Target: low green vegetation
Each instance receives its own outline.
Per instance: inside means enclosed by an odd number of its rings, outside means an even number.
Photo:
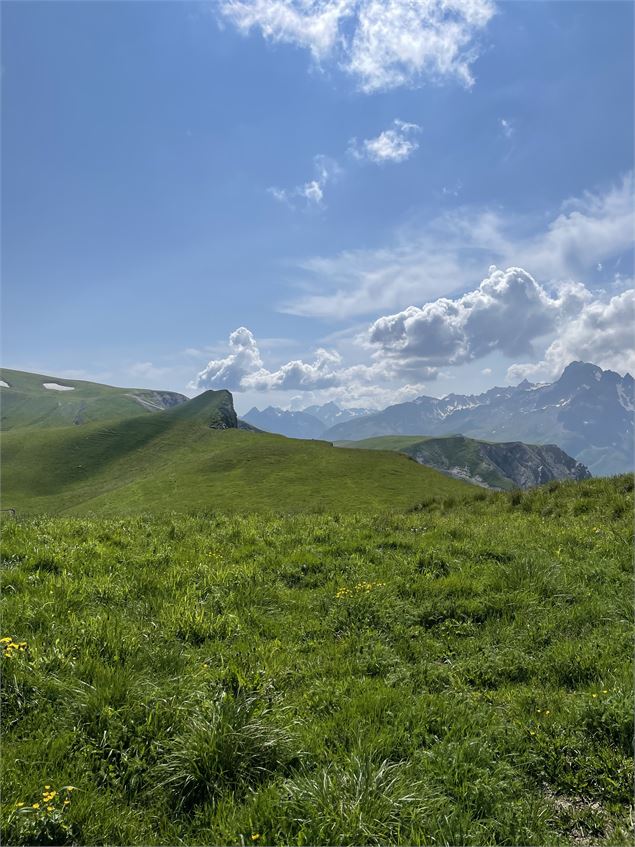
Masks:
[[[42,517],[7,519],[3,525],[2,600],[3,844],[440,844],[631,844],[632,756],[632,479],[623,478],[551,485],[525,493],[491,494],[479,490],[469,503],[448,496],[427,500],[406,513],[243,514],[170,514],[120,518]]]
[[[0,379],[5,385],[0,387],[1,419],[0,429],[6,431],[23,427],[34,429],[82,425],[87,423],[148,415],[176,402],[184,401],[186,397],[172,392],[160,392],[144,389],[119,388],[87,381],[66,379],[3,368],[0,371]],[[45,384],[54,385],[58,388],[46,388]]]
[[[329,510],[355,511],[409,508],[425,499],[436,496],[472,497],[477,488],[452,479],[396,453],[336,450],[327,442],[311,442],[236,429],[236,418],[228,391],[208,392],[175,408],[131,419],[49,429],[17,428],[2,435],[3,502],[21,513],[56,513],[114,515],[152,512],[213,510],[228,511],[292,512]]]

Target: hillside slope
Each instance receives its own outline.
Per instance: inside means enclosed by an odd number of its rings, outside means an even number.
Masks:
[[[437,495],[473,496],[473,487],[416,464],[395,453],[335,450],[329,443],[291,440],[283,437],[238,429],[231,396],[228,391],[208,391],[192,400],[157,414],[106,423],[53,429],[17,428],[5,434],[2,442],[3,505],[24,512],[119,514],[136,512],[195,511],[252,511],[287,512],[331,510],[404,509]]]
[[[73,380],[3,368],[0,372],[1,429],[5,431],[20,427],[57,427],[148,415],[186,402],[186,396],[174,392],[145,389],[120,388],[82,380]]]
[[[433,437],[423,438],[416,436],[382,436],[355,442],[337,442],[336,446],[355,449],[392,450],[406,454],[421,464],[441,471],[457,479],[463,479],[484,487],[501,490],[509,490],[513,488],[528,488],[555,480],[582,480],[590,477],[588,469],[554,445],[530,445],[519,442],[501,443],[486,442],[460,436]]]

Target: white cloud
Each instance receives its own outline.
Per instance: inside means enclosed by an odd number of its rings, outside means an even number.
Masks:
[[[420,132],[421,128],[417,124],[404,122],[396,118],[393,122],[393,128],[384,131],[374,138],[364,140],[360,143],[355,139],[351,139],[349,146],[351,152],[357,159],[366,159],[374,163],[393,162],[402,162],[408,159],[419,147],[418,142],[411,137]]]
[[[476,289],[455,299],[441,298],[427,303],[421,307],[411,306],[398,313],[379,318],[371,325],[368,335],[369,343],[385,355],[413,367],[455,365],[481,358],[494,351],[499,351],[509,357],[532,353],[532,341],[552,332],[558,319],[570,314],[592,296],[582,285],[564,284],[556,296],[552,296],[523,269],[513,267],[503,271],[492,267],[489,274]]]
[[[505,118],[500,118],[499,123],[501,129],[506,138],[511,138],[514,133],[514,126],[510,120]]]
[[[485,368],[481,370],[481,374],[485,375],[486,376],[490,376],[492,373],[492,369],[490,368]]]
[[[478,56],[475,40],[496,12],[493,0],[217,0],[221,16],[245,33],[257,28],[268,41],[287,43],[309,50],[315,62],[323,67],[333,63],[354,78],[360,91],[368,92],[421,84],[425,79],[440,80],[452,78],[467,86],[473,85],[471,66]]]
[[[387,391],[386,384],[401,376],[407,376],[410,382],[422,387],[421,379],[435,379],[436,368],[422,366],[412,367],[407,363],[392,362],[385,358],[376,357],[370,364],[354,364],[345,366],[338,351],[321,348],[316,349],[312,362],[298,359],[287,362],[274,370],[267,369],[263,364],[258,344],[251,331],[243,326],[230,334],[228,356],[210,361],[206,367],[199,372],[189,387],[195,390],[226,388],[238,392],[287,392],[291,391],[310,392],[329,390],[332,398],[348,399],[349,403],[364,398],[369,401]]]
[[[522,268],[508,268],[505,272],[491,267],[489,276],[474,290],[454,299],[442,298],[377,319],[368,330],[367,345],[376,351],[374,356],[391,360],[397,372],[404,373],[409,369],[460,365],[497,352],[509,358],[534,357],[534,348],[540,341],[542,350],[546,349],[539,361],[512,365],[507,372],[511,382],[526,378],[556,378],[571,360],[580,359],[622,372],[635,368],[635,290],[631,289],[609,299],[595,295],[581,283],[562,282],[551,293]],[[491,369],[486,367],[481,373],[491,375]]]
[[[313,158],[315,177],[307,182],[292,189],[282,189],[272,186],[268,190],[277,201],[285,203],[295,209],[295,200],[306,200],[306,207],[322,207],[324,198],[324,190],[327,184],[335,179],[340,172],[340,168],[335,161],[323,155],[319,154]]]
[[[236,390],[246,376],[261,368],[262,362],[256,341],[251,331],[244,327],[240,327],[230,334],[229,339],[230,353],[224,358],[209,361],[206,367],[198,374],[189,387],[196,389],[211,388]]]
[[[374,250],[349,250],[333,257],[313,257],[299,264],[299,271],[309,279],[302,279],[303,295],[281,305],[281,311],[306,316],[339,319],[400,307],[406,302],[416,303],[469,288],[489,264],[524,267],[536,277],[550,283],[571,279],[597,284],[597,265],[631,248],[635,218],[633,210],[633,175],[629,174],[616,185],[601,194],[586,193],[581,199],[568,201],[550,223],[527,235],[525,222],[501,211],[464,209],[442,215],[422,227],[403,230],[392,245]],[[525,233],[518,234],[522,223]]]
[[[525,378],[550,380],[557,377],[568,363],[574,360],[588,361],[607,369],[611,369],[621,373],[635,373],[635,289],[631,289],[613,297],[607,302],[600,300],[585,303],[574,319],[563,323],[555,340],[549,345],[542,360],[536,363],[516,364],[508,369],[508,378],[512,381]]]

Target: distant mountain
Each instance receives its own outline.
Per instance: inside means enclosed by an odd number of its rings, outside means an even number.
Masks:
[[[413,401],[389,406],[386,410],[334,425],[322,437],[332,441],[357,440],[382,435],[435,435],[458,434],[495,441],[520,441],[533,444],[555,444],[584,465],[595,475],[609,475],[632,470],[635,466],[633,444],[633,412],[635,408],[635,382],[630,374],[623,376],[588,363],[572,362],[558,380],[549,384],[533,384],[525,380],[517,386],[497,387],[478,395],[449,395],[441,399],[423,396]]]
[[[142,416],[161,411],[185,403],[188,398],[175,392],[146,389],[120,388],[82,380],[73,380],[3,368],[0,372],[1,429],[5,431],[20,427],[47,428]]]
[[[291,438],[312,439],[319,439],[327,427],[323,422],[314,416],[301,411],[288,411],[275,407],[270,406],[261,411],[255,407],[249,410],[241,419],[257,428],[266,432],[284,435]]]
[[[323,405],[313,405],[301,411],[289,411],[270,406],[261,411],[255,407],[249,410],[242,419],[252,425],[267,432],[281,434],[291,438],[320,439],[326,430],[334,425],[348,421],[360,416],[369,414],[369,409],[340,409],[333,401]]]
[[[315,417],[323,423],[325,427],[330,427],[364,415],[370,414],[372,410],[361,408],[352,408],[342,409],[333,402],[330,402],[323,405],[313,405],[308,407],[303,410],[304,413],[309,414]]]
[[[397,451],[408,455],[420,464],[434,468],[454,478],[468,481],[487,488],[506,490],[517,488],[528,488],[555,480],[583,480],[591,476],[587,468],[554,445],[530,445],[519,442],[497,443],[476,440],[462,436],[450,436],[421,438],[417,436],[380,436],[355,442],[337,442],[336,446],[347,448]]]

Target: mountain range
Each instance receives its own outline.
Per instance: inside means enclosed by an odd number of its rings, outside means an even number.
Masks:
[[[590,363],[571,362],[554,383],[531,383],[525,380],[516,386],[496,387],[477,395],[450,394],[442,398],[422,396],[412,401],[391,405],[381,411],[350,410],[349,419],[328,425],[309,409],[292,413],[271,407],[260,414],[252,409],[244,418],[253,425],[293,437],[308,437],[334,441],[353,441],[385,435],[415,435],[422,436],[459,435],[499,442],[520,441],[532,444],[554,444],[588,467],[593,475],[609,475],[633,470],[635,466],[633,444],[633,412],[635,408],[635,382],[629,373],[623,376]],[[312,433],[304,436],[295,425],[297,414],[302,416],[303,426]]]
[[[320,439],[328,429],[339,424],[347,422],[356,418],[371,414],[372,410],[360,408],[344,409],[339,408],[333,401],[322,405],[312,405],[301,411],[284,410],[277,407],[270,406],[262,410],[253,407],[243,416],[243,420],[264,431],[281,434],[288,437],[297,438]]]

